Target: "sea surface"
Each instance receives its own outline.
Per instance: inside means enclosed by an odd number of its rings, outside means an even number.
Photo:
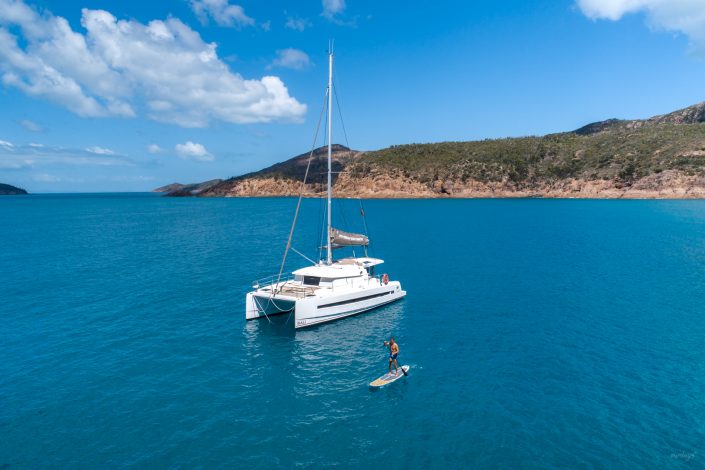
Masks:
[[[321,468],[551,468],[703,468],[705,462],[705,201],[489,200],[376,200],[363,202],[374,255],[385,259],[384,270],[409,292],[405,300],[363,315],[295,332],[292,319],[244,321],[244,299],[252,281],[278,271],[295,206],[295,199],[172,199],[150,194],[0,196],[0,468]],[[304,200],[294,246],[308,257],[317,256],[322,218],[320,200]],[[371,390],[367,384],[387,370],[383,341],[392,335],[399,341],[401,363],[411,365],[410,375],[383,389]],[[361,226],[358,201],[336,201],[335,225],[357,229]],[[308,264],[292,251],[287,270]]]

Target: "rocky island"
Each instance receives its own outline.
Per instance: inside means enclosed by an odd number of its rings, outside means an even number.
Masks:
[[[28,194],[26,190],[7,184],[0,183],[0,195],[26,195]]]
[[[336,197],[387,198],[436,198],[440,197],[477,198],[491,197],[602,198],[705,198],[705,102],[672,113],[641,120],[609,120],[590,124],[574,131],[540,136],[461,142],[399,145],[376,151],[356,151],[337,144],[333,149],[334,193]],[[223,180],[161,188],[167,195],[213,197],[293,196],[299,193],[309,155],[306,153],[256,172]],[[315,149],[306,192],[311,196],[323,195],[326,182],[319,176],[324,173],[326,148]]]
[[[187,184],[174,183],[154,189],[153,192],[165,193],[170,196],[174,197],[189,196],[197,196],[202,192],[222,182],[221,178],[200,183]]]

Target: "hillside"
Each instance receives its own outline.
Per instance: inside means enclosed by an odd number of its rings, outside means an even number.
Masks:
[[[698,198],[705,197],[705,102],[672,113],[643,120],[611,120],[590,124],[575,131],[536,137],[511,138],[468,142],[399,145],[372,152],[356,152],[336,145],[334,171],[340,172],[334,184],[334,195],[341,197],[491,197]],[[298,194],[308,155],[303,154],[263,170],[223,181],[198,194],[202,196],[282,196]],[[312,196],[323,191],[321,176],[325,171],[325,148],[317,149],[306,191]]]
[[[28,194],[26,190],[6,184],[0,183],[0,195],[26,195]]]
[[[190,184],[173,183],[153,190],[155,192],[165,193],[172,197],[183,196],[195,196],[207,190],[223,181],[221,178],[200,183]]]
[[[303,180],[310,153],[308,152],[297,156],[285,161],[261,170],[228,179],[217,184],[200,193],[199,196],[285,196],[298,195],[301,189],[301,181]],[[325,181],[327,170],[327,147],[321,147],[314,150],[308,180],[309,191],[314,192],[325,191]],[[334,186],[339,175],[360,153],[341,145],[332,145],[332,162],[333,180]]]

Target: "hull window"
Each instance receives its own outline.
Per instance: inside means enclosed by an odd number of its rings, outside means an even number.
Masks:
[[[317,308],[319,309],[342,305],[359,302],[361,301],[384,296],[395,293],[394,291],[383,292],[383,293],[366,296],[339,302],[331,303],[323,305],[319,305]]]

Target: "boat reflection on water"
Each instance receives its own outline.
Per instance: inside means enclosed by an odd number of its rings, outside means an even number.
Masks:
[[[272,317],[271,321],[246,322],[244,332],[248,361],[256,361],[258,370],[268,369],[288,372],[291,376],[286,382],[296,389],[291,392],[305,394],[330,393],[331,389],[343,391],[359,387],[369,382],[369,377],[384,371],[386,351],[382,343],[392,335],[402,336],[399,330],[404,314],[404,304],[397,303],[380,308],[376,315],[360,315],[343,322],[336,322],[319,325],[308,329],[298,330],[291,328],[291,319],[287,320],[287,315]],[[314,383],[326,383],[325,388],[310,386]]]

